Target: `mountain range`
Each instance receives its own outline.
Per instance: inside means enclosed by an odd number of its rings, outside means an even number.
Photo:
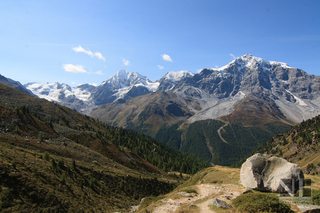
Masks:
[[[311,75],[300,69],[291,67],[285,63],[266,60],[247,54],[233,60],[222,68],[205,68],[195,75],[188,71],[170,72],[157,81],[153,82],[146,77],[137,73],[120,70],[110,78],[97,86],[86,84],[73,88],[65,84],[59,83],[29,83],[24,86],[39,97],[70,107],[114,126],[132,129],[148,134],[177,149],[195,154],[210,162],[227,165],[238,161],[254,148],[268,139],[293,125],[318,115],[320,111],[320,77]],[[243,137],[243,132],[247,132],[247,136]],[[215,133],[210,136],[207,132]],[[191,132],[197,133],[190,136]]]
[[[241,100],[251,95],[262,99],[268,101],[274,102],[285,116],[294,123],[300,122],[315,116],[319,113],[319,99],[320,77],[308,74],[302,70],[290,67],[285,63],[269,61],[248,54],[237,58],[225,66],[218,68],[205,68],[196,75],[188,71],[169,72],[160,79],[154,82],[150,81],[147,77],[135,72],[131,72],[124,70],[120,70],[110,78],[97,86],[86,84],[74,87],[61,83],[29,83],[24,86],[29,90],[39,97],[62,104],[82,112],[89,113],[93,107],[97,107],[103,104],[112,103],[118,100],[123,100],[159,91],[172,92],[187,105],[190,98],[197,108],[189,106],[190,110],[193,110],[195,114],[190,119],[191,123],[198,120],[209,119],[214,119],[231,113],[235,105]]]
[[[193,76],[193,75],[190,71],[169,72],[159,80],[155,82],[153,82],[146,77],[136,72],[130,72],[126,70],[120,70],[107,80],[102,82],[98,87],[91,84],[83,84],[76,87],[72,87],[63,83],[29,83],[24,85],[27,89],[33,92],[37,96],[66,106],[76,110],[85,114],[89,114],[92,109],[103,104],[115,102],[120,99],[122,100],[158,91],[165,91],[169,90],[178,82],[183,78]]]

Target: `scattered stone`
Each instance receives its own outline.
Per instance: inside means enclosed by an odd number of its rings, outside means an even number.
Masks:
[[[303,173],[301,169],[298,165],[291,163],[282,158],[277,157],[273,156],[269,158],[265,155],[258,153],[247,159],[242,165],[240,175],[240,179],[242,186],[261,191],[277,192],[284,193],[289,193],[292,197],[299,189],[299,183],[303,183],[304,177]]]
[[[226,202],[216,198],[214,198],[208,205],[208,206],[213,205],[214,205],[219,208],[233,208],[230,204],[226,203]]]
[[[195,204],[191,203],[188,208],[190,209],[192,207],[197,207]]]
[[[129,213],[133,213],[137,211],[140,207],[140,205],[136,205],[138,206],[131,206],[131,208],[129,212]]]
[[[193,195],[189,193],[185,192],[179,192],[175,194],[178,195],[182,195],[188,197],[193,197]]]

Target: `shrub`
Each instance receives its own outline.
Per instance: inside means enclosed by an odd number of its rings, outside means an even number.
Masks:
[[[194,189],[186,189],[182,190],[182,192],[191,193],[196,193],[197,195],[197,191]]]
[[[14,159],[11,163],[12,166],[15,170],[16,168],[16,161]]]
[[[95,183],[95,179],[90,179],[89,184],[89,186],[92,190],[93,188]]]
[[[74,159],[73,158],[72,165],[73,170],[76,170],[76,164]]]
[[[39,141],[42,142],[44,141],[44,136],[42,131],[40,131],[38,137]]]
[[[68,176],[71,176],[71,171],[69,166],[67,166],[67,168],[66,172]]]
[[[57,164],[59,168],[63,169],[64,167],[64,162],[62,158],[60,160],[59,159]]]
[[[50,158],[49,154],[46,150],[43,156],[43,159],[47,161],[51,160],[50,159]]]
[[[312,203],[315,205],[320,205],[320,190],[312,190]]]
[[[60,180],[62,184],[65,184],[66,182],[66,177],[65,173],[63,173]]]
[[[252,213],[259,212],[270,212],[285,213],[289,213],[293,212],[290,208],[290,206],[282,203],[280,203],[279,198],[278,196],[273,194],[257,193],[248,193],[239,196],[232,202],[233,206],[238,210],[236,211],[244,212],[248,212]]]
[[[57,165],[54,159],[52,157],[51,162],[52,168],[55,173],[57,169]]]

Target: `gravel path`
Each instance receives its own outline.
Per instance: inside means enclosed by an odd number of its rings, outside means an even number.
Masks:
[[[223,184],[219,185],[209,184],[201,184],[197,186],[197,190],[198,194],[192,194],[180,192],[175,195],[182,195],[175,199],[165,199],[161,200],[162,204],[153,209],[152,213],[172,213],[177,211],[181,205],[185,204],[189,205],[198,201],[198,204],[196,204],[200,211],[201,212],[213,213],[214,211],[210,210],[208,206],[209,202],[215,197],[230,203],[230,201],[240,195],[243,190],[243,187],[230,184]],[[205,200],[202,203],[201,200]]]

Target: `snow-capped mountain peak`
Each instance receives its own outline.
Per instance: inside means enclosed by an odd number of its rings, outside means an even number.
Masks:
[[[291,68],[288,64],[281,62],[272,61],[268,61],[262,58],[253,56],[254,55],[248,54],[246,54],[238,58],[231,62],[232,63],[236,63],[241,64],[247,68],[251,69],[259,65],[265,69],[270,69],[272,65],[273,66],[280,66],[284,68]]]
[[[167,80],[171,80],[175,82],[177,82],[181,80],[182,78],[191,77],[195,75],[191,72],[186,70],[181,70],[183,71],[176,71],[178,72],[172,71],[171,71],[165,74],[166,75],[162,77]]]
[[[151,82],[147,77],[140,74],[136,72],[130,72],[126,70],[120,70],[112,76],[106,81],[102,83],[102,85],[106,84],[113,85],[111,86],[115,89],[118,88],[122,88],[135,85],[135,84],[140,83],[144,85],[147,85],[148,82]]]

